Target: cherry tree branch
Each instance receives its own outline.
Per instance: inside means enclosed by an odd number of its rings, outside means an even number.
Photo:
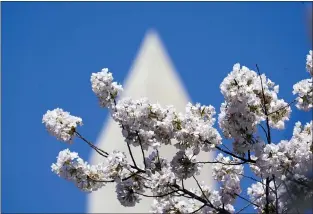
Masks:
[[[136,131],[136,132],[140,146],[143,158],[143,163],[144,161],[145,170],[147,168],[146,159],[145,161],[145,156],[142,144],[138,131]]]
[[[253,202],[252,202],[238,194],[234,193],[234,195],[242,199],[242,200],[246,200],[244,201],[248,202],[253,205],[257,207],[259,207],[259,205],[258,205]]]
[[[264,113],[266,117],[267,136],[267,140],[268,144],[271,144],[271,135],[269,123],[269,119],[267,110],[266,105],[265,95],[263,86],[262,77],[260,73],[258,65],[256,64],[257,71],[260,78],[261,84],[262,93],[263,101],[263,105],[262,103]],[[268,214],[269,214],[269,182],[270,184],[269,178],[266,178],[266,200],[265,213]]]
[[[136,192],[133,193],[146,197],[164,197],[172,194],[178,192],[178,190],[176,190],[165,194],[159,195],[147,195],[142,193]]]
[[[204,204],[197,209],[190,214],[192,214],[197,212],[204,208],[206,205],[207,204]]]
[[[245,162],[253,163],[257,163],[256,162],[255,160],[250,160],[237,155],[231,152],[229,152],[223,149],[218,146],[214,147],[220,151],[232,156],[233,157],[237,158]]]
[[[74,132],[76,135],[78,137],[85,142],[99,154],[104,157],[107,157],[108,155],[108,153],[101,149],[96,146],[83,137],[82,135],[75,130]]]
[[[198,161],[200,162],[194,162],[196,163],[208,164],[207,163],[213,164],[217,164],[215,163],[226,165],[241,165],[249,162],[243,161],[245,162],[233,163],[226,163],[218,161]]]

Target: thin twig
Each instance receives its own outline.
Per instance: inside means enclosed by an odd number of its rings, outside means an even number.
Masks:
[[[249,202],[248,204],[237,212],[235,213],[238,214],[244,210],[248,207],[252,205],[253,204]],[[253,203],[259,199],[261,196],[262,198],[262,195],[257,198],[253,200]]]
[[[263,86],[262,77],[261,77],[259,69],[257,64],[256,63],[257,70],[260,78],[261,84],[262,93],[263,101],[263,105],[264,109],[263,110],[266,117],[267,134],[267,138],[268,144],[271,144],[271,136],[269,122],[268,114],[265,101],[265,95]]]
[[[203,205],[191,213],[192,214],[193,214],[199,211],[206,206],[204,203]]]
[[[216,209],[217,210],[214,206],[206,196],[206,195],[203,191],[198,181],[193,174],[193,177],[197,184],[201,192],[205,198],[212,208]]]
[[[237,158],[243,161],[252,163],[256,163],[256,161],[254,160],[249,160],[244,158],[232,153],[225,150],[217,146],[214,148],[218,149],[218,150],[223,152],[227,154],[232,156],[233,157]],[[207,141],[205,141],[205,142],[211,144]]]
[[[89,179],[95,182],[99,182],[112,183],[116,181],[114,180],[96,180],[89,177]],[[140,172],[138,171],[136,172],[131,175],[127,177],[122,179],[122,181],[128,180],[129,179],[135,176],[135,175],[139,175],[138,174],[136,174]]]
[[[131,158],[135,167],[137,167],[136,162],[134,159],[130,146],[128,142],[127,143],[128,151],[129,151]]]
[[[178,190],[176,190],[162,195],[147,195],[142,193],[134,192],[136,194],[146,197],[164,197],[172,194],[176,192],[178,192]]]
[[[228,150],[230,152],[232,151],[225,145],[223,143],[222,146]]]
[[[247,163],[247,161],[245,161],[237,163],[225,163],[218,161],[198,161],[200,162],[195,162],[197,163],[208,164],[206,163],[216,164],[231,165],[241,165]]]
[[[209,204],[208,204],[206,200],[199,196],[193,193],[188,190],[184,189],[181,189],[179,185],[175,184],[174,183],[173,187],[188,195],[201,202],[212,208],[214,208]]]
[[[107,157],[108,155],[108,153],[101,149],[96,146],[83,137],[81,134],[76,131],[73,132],[77,135],[75,136],[77,136],[82,140],[88,144],[91,148],[95,149],[96,152],[102,156]]]
[[[257,71],[259,75],[261,83],[262,94],[263,100],[263,105],[262,103],[264,113],[266,117],[267,135],[267,140],[268,144],[271,144],[271,135],[269,123],[269,119],[267,110],[266,105],[265,95],[263,86],[262,77],[260,73],[258,65],[256,64]],[[269,178],[266,178],[266,191],[265,189],[266,194],[266,198],[265,213],[268,214],[269,214],[269,182],[270,184]]]
[[[277,187],[275,177],[273,174],[273,179],[275,191],[274,192],[276,201],[275,202],[276,214],[278,214],[278,202],[277,191]]]
[[[160,160],[159,153],[158,149],[156,149],[158,161],[159,162],[160,170],[162,170],[162,165]]]
[[[129,142],[127,142],[128,151],[129,151],[131,158],[133,162],[135,168],[138,169],[139,169],[133,156],[132,151],[130,147]],[[115,107],[116,107],[117,104],[115,99],[113,99]],[[125,129],[122,123],[121,125],[122,129],[124,130]],[[113,109],[116,111],[116,108]],[[115,96],[110,95],[113,97]]]
[[[286,106],[279,108],[279,109],[272,112],[268,113],[268,116],[282,110],[288,107],[293,104],[293,103],[297,101],[297,99],[295,99],[293,100],[286,105]]]
[[[146,159],[145,161],[145,156],[142,144],[138,131],[136,131],[136,132],[138,139],[140,145],[143,158],[143,163],[144,161],[145,170],[147,168]]]
[[[250,201],[247,199],[243,197],[238,194],[235,193],[233,194],[244,200],[247,202],[248,202],[257,207],[259,207],[259,205],[255,204],[255,203]]]
[[[262,129],[264,132],[266,136],[267,139],[268,137],[267,133],[265,129],[262,125],[263,124],[259,124],[259,125]]]

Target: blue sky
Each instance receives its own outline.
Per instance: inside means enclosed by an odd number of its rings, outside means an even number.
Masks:
[[[2,14],[2,154],[1,158],[2,168],[2,212],[86,212],[86,194],[81,192],[70,183],[59,178],[51,172],[50,167],[59,151],[68,147],[48,135],[41,123],[42,115],[49,109],[60,107],[83,118],[84,126],[80,130],[90,141],[95,141],[100,130],[107,116],[107,112],[99,107],[90,85],[90,74],[108,66],[120,83],[124,81],[146,31],[152,27],[158,31],[193,101],[215,106],[218,112],[223,99],[218,86],[237,61],[254,69],[256,62],[269,78],[280,85],[280,96],[287,100],[292,100],[292,84],[309,76],[305,71],[305,57],[311,46],[307,33],[305,18],[305,3],[243,3],[219,3],[211,2],[195,3],[135,2],[131,3],[107,2],[76,2],[51,2],[39,3],[5,2],[1,4]],[[294,108],[293,114],[285,132],[275,132],[274,139],[276,143],[281,137],[288,139],[295,121],[309,121],[312,114],[299,112]],[[88,159],[91,150],[83,143],[75,143],[70,149],[79,152],[83,158]],[[242,206],[246,203],[238,202]]]

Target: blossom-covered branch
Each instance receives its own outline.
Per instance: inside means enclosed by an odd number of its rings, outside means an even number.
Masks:
[[[288,103],[278,96],[279,87],[257,69],[257,72],[235,63],[232,70],[222,82],[220,88],[225,100],[221,105],[217,118],[219,127],[222,132],[221,135],[215,126],[215,118],[216,112],[214,106],[188,103],[185,112],[177,112],[174,106],[163,106],[152,103],[146,98],[136,100],[131,98],[117,99],[124,88],[116,82],[107,68],[91,75],[91,85],[101,107],[108,109],[113,120],[120,126],[129,154],[118,151],[107,152],[96,146],[82,135],[78,130],[83,125],[82,119],[59,108],[47,111],[42,120],[48,132],[62,142],[73,144],[76,138],[82,140],[103,157],[103,161],[95,165],[88,164],[74,152],[67,149],[59,152],[56,163],[52,164],[52,171],[60,177],[72,182],[81,190],[87,192],[96,191],[109,183],[116,183],[117,198],[122,205],[128,207],[136,206],[144,196],[154,198],[151,208],[152,213],[196,213],[200,214],[215,213],[239,213],[253,205],[256,212],[264,214],[298,212],[298,208],[292,205],[296,194],[291,189],[302,192],[306,199],[313,196],[313,190],[310,178],[306,175],[311,171],[313,150],[312,141],[312,120],[304,124],[296,122],[291,139],[272,142],[272,129],[282,130],[289,119],[293,103],[300,110],[309,111],[313,108],[312,51],[310,51],[306,60],[306,68],[311,77],[296,83],[293,87],[294,100]],[[219,188],[215,189],[205,184],[205,181],[198,181],[196,177],[207,164],[212,164],[212,178],[221,184]],[[158,149],[165,145],[173,146],[178,150],[170,160],[163,158]],[[198,153],[211,151],[219,152],[214,160],[198,160]],[[247,189],[248,199],[242,196],[241,178],[248,178],[252,183]],[[143,163],[136,163],[132,151],[132,147],[140,147],[142,155]],[[186,189],[183,182],[188,179],[193,179],[196,188]],[[243,207],[233,207],[237,198],[249,203]],[[232,141],[232,150],[223,144],[223,138]],[[255,175],[246,175],[246,168],[250,168]],[[264,132],[265,136],[260,134],[259,131]],[[131,162],[127,161],[129,155]]]

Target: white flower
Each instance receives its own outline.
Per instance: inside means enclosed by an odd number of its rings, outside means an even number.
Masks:
[[[303,127],[302,127],[300,122],[297,122],[294,129],[292,138],[288,141],[284,140],[277,144],[267,144],[264,148],[263,153],[260,154],[256,162],[256,166],[261,170],[263,177],[274,175],[278,178],[284,180],[290,173],[295,174],[304,174],[311,170],[312,163],[313,159],[312,152],[312,121]]]
[[[106,69],[91,75],[92,89],[98,98],[101,107],[108,107],[113,118],[119,125],[122,133],[128,146],[140,146],[144,151],[144,169],[141,163],[129,163],[125,153],[115,150],[106,156],[105,162],[94,165],[90,165],[78,156],[78,154],[67,149],[60,152],[55,163],[51,167],[52,171],[60,177],[72,182],[81,190],[87,192],[95,191],[102,187],[108,182],[115,182],[117,197],[122,206],[133,207],[140,201],[146,190],[155,198],[151,208],[153,213],[183,213],[214,214],[226,211],[230,213],[236,212],[233,206],[237,196],[242,199],[240,182],[244,177],[258,182],[251,185],[247,190],[250,200],[259,214],[264,213],[264,209],[268,206],[270,212],[286,213],[295,211],[294,205],[291,199],[297,197],[294,191],[303,195],[307,198],[312,197],[313,191],[302,183],[310,182],[306,174],[312,170],[313,152],[312,138],[313,134],[313,121],[303,125],[298,121],[295,125],[292,137],[288,140],[282,140],[276,144],[272,142],[264,143],[264,138],[269,139],[269,133],[259,124],[264,123],[271,128],[278,129],[285,129],[285,122],[289,120],[291,108],[284,100],[278,98],[279,86],[264,75],[260,75],[246,67],[235,64],[232,71],[221,83],[220,88],[225,100],[221,106],[218,122],[224,136],[228,139],[232,139],[233,151],[221,150],[222,139],[218,131],[214,127],[216,113],[214,107],[197,104],[187,103],[185,113],[177,113],[173,106],[163,107],[159,104],[152,104],[145,98],[135,100],[128,98],[116,101],[116,96],[122,91],[122,87],[113,81],[113,75]],[[65,142],[71,142],[78,126],[82,124],[82,119],[71,115],[58,108],[46,113],[42,120],[50,134],[54,135],[58,139]],[[197,156],[201,151],[209,151],[215,148],[231,156],[218,154],[212,167],[212,177],[221,184],[219,191],[212,189],[203,182],[196,182],[198,187],[187,190],[183,181],[199,174],[204,162],[197,162]],[[293,88],[293,93],[297,95],[297,108],[307,111],[313,108],[313,87],[311,78],[296,83]],[[172,144],[179,149],[170,162],[164,158],[160,157],[157,150],[160,146]],[[251,171],[263,180],[244,175],[244,163],[249,164]],[[312,66],[312,50],[307,57],[306,67],[311,76],[313,75]],[[262,128],[265,133],[260,135],[258,131]],[[290,195],[288,188],[293,190]]]
[[[49,109],[46,114],[43,116],[42,123],[44,123],[48,132],[52,135],[56,137],[58,140],[71,143],[72,141],[73,136],[78,125],[82,126],[82,119],[78,117],[73,116],[68,112],[66,112],[59,108],[57,108],[51,111]]]
[[[145,98],[138,100],[133,100],[129,98],[126,98],[119,101],[116,106],[115,111],[112,115],[113,119],[118,122],[123,130],[122,132],[125,139],[130,145],[137,146],[142,146],[145,151],[150,147],[158,148],[162,142],[162,144],[169,144],[171,139],[173,138],[173,128],[172,121],[173,115],[175,110],[170,105],[166,108],[162,108],[159,104],[150,104],[148,100]]]
[[[291,110],[289,107],[272,114],[271,113],[288,105],[284,100],[276,98],[279,90],[278,86],[263,74],[259,76],[257,73],[244,66],[240,68],[240,64],[235,64],[232,71],[223,81],[220,86],[222,94],[224,95],[225,101],[221,107],[221,112],[219,115],[219,124],[225,137],[234,139],[234,144],[233,142],[234,149],[237,153],[242,154],[253,148],[252,144],[254,143],[253,136],[257,130],[255,126],[266,120],[266,116],[264,106],[265,106],[267,114],[270,114],[269,119],[270,127],[280,129],[284,128],[285,121],[289,120]]]
[[[150,170],[153,175],[156,171],[161,172],[162,168],[168,168],[169,166],[169,164],[167,160],[158,156],[158,153],[155,151],[153,151],[149,156],[145,158],[146,166],[146,170]]]
[[[173,173],[180,179],[186,179],[199,174],[203,164],[197,163],[196,156],[190,150],[188,151],[180,151],[176,153],[171,162],[171,168]]]
[[[58,175],[58,176],[70,181],[74,182],[77,187],[83,191],[89,192],[97,190],[105,185],[105,182],[103,182],[106,178],[104,170],[105,170],[105,166],[103,164],[93,165],[89,165],[80,158],[76,152],[72,152],[71,153],[69,149],[65,149],[59,153],[57,158],[57,162],[51,166],[52,171]]]
[[[281,130],[285,128],[285,121],[288,121],[290,116],[291,110],[290,106],[287,106],[287,103],[282,99],[277,99],[272,101],[268,110],[269,113],[273,112],[269,116],[269,125],[274,128],[279,129]]]
[[[296,94],[297,96],[297,102],[296,106],[297,108],[305,111],[309,111],[313,106],[313,80],[312,78],[310,79],[305,79],[297,83],[293,86],[293,94]]]
[[[120,181],[122,179],[126,178],[126,177],[129,173],[131,170],[129,163],[127,161],[126,155],[122,152],[120,152],[115,150],[109,154],[106,160],[107,162],[107,166],[105,169],[105,173],[108,178],[113,179],[116,181]]]
[[[221,138],[217,130],[212,127],[215,121],[213,117],[215,114],[215,109],[211,106],[201,106],[199,103],[195,105],[188,103],[186,107],[186,115],[177,114],[173,122],[174,122],[176,129],[175,135],[175,139],[178,141],[175,145],[177,148],[185,150],[186,149],[192,149],[195,151],[201,151],[198,149],[202,149],[204,151],[209,151],[213,149],[217,145],[221,144]]]
[[[117,183],[116,188],[117,197],[121,204],[122,205],[128,207],[132,207],[136,205],[136,203],[139,203],[141,199],[139,197],[140,195],[135,193],[141,193],[144,191],[143,190],[142,186],[138,180],[136,181],[131,178],[124,181],[121,181]]]
[[[280,213],[286,213],[287,209],[290,213],[295,213],[295,210],[288,210],[288,208],[287,204],[291,202],[290,197],[294,199],[294,195],[289,195],[293,193],[291,193],[285,189],[286,183],[282,184],[281,183],[281,182],[276,180],[276,188],[273,181],[270,181],[269,186],[269,192],[268,199],[269,209],[271,213],[276,211],[277,208],[279,214]],[[259,206],[254,206],[254,209],[257,209],[259,214],[264,213],[265,208],[267,203],[266,196],[266,179],[263,180],[263,181],[252,184],[251,187],[247,187],[247,193],[250,197],[250,201],[252,201]],[[276,209],[276,195],[274,191],[276,191],[277,189],[277,197],[278,201],[277,202],[278,206]]]
[[[241,193],[240,182],[243,172],[243,165],[238,164],[241,162],[238,159],[232,160],[228,157],[224,157],[223,154],[219,153],[215,160],[216,161],[220,163],[214,163],[212,167],[213,174],[213,178],[218,181],[221,181],[222,183],[221,189],[220,193],[222,197],[222,201],[226,204],[228,203],[232,203],[236,197],[236,194],[240,194]]]
[[[176,180],[176,178],[174,174],[170,169],[171,168],[162,168],[162,171],[158,172],[157,170],[154,174],[151,174],[149,180],[146,181],[146,186],[147,186],[152,189],[151,190],[154,195],[162,195],[174,191],[168,186],[174,184]]]
[[[169,197],[171,198],[167,198],[155,199],[151,207],[151,211],[149,212],[156,213],[168,214],[187,213],[192,213],[194,210],[192,205],[189,201],[185,200],[182,200],[182,198],[176,197]]]
[[[111,107],[112,104],[114,104],[114,100],[123,89],[122,86],[113,81],[113,78],[112,73],[108,72],[108,68],[103,68],[101,72],[96,73],[92,73],[91,78],[92,89],[98,98],[100,106],[103,107]]]

